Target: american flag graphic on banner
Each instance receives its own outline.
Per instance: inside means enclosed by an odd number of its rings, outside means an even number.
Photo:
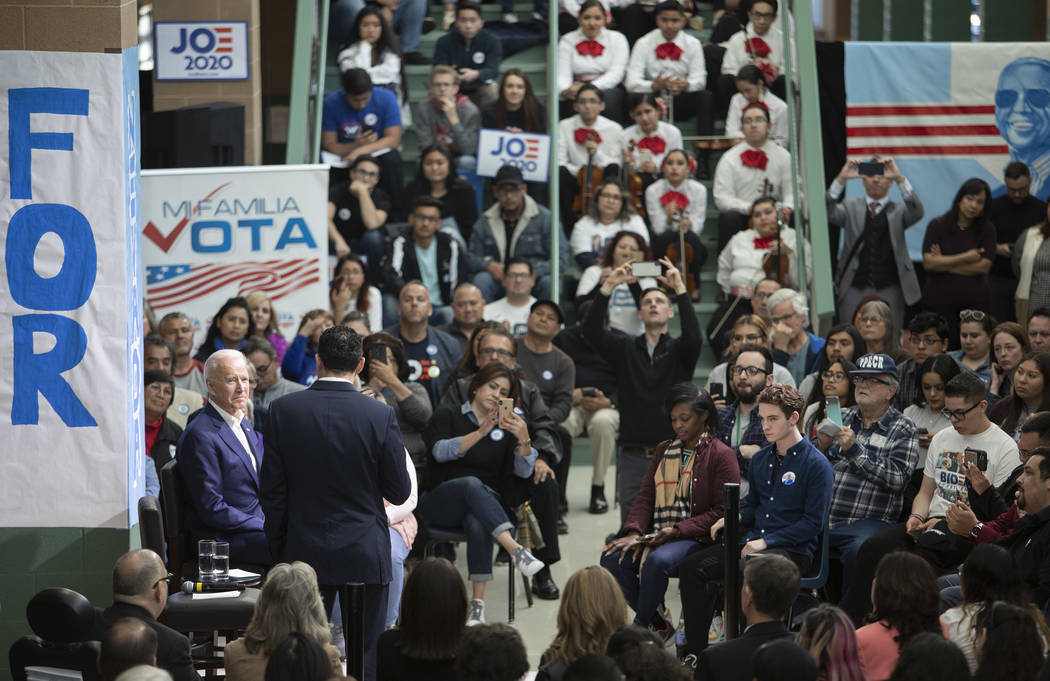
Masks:
[[[999,155],[1009,154],[1009,148],[1000,136],[995,121],[995,107],[990,105],[958,105],[944,104],[922,105],[875,104],[847,106],[847,152],[849,156],[892,156],[899,160],[904,157]]]
[[[154,308],[166,308],[180,305],[219,290],[228,291],[228,296],[243,296],[252,291],[263,290],[275,301],[288,294],[320,281],[321,273],[317,259],[311,259],[275,260],[259,262],[221,263],[193,265],[181,264],[147,266],[147,299]]]

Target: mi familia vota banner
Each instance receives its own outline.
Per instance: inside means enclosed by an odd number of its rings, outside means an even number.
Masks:
[[[128,527],[136,522],[136,501],[142,495],[145,460],[143,452],[141,337],[142,326],[138,232],[139,165],[137,48],[114,54],[0,51],[0,154],[0,245],[3,251],[3,286],[0,290],[0,441],[0,525],[11,527]]]
[[[1004,193],[1003,170],[1013,160],[1025,161],[1032,173],[1032,192],[1045,202],[1050,196],[1050,43],[862,43],[845,44],[845,73],[847,104],[847,153],[849,157],[892,156],[916,190],[925,207],[925,218],[906,233],[912,259],[920,260],[925,223],[948,210],[961,183],[974,176],[989,183],[994,197]],[[859,182],[848,184],[849,196],[860,196],[863,190]]]
[[[314,308],[327,308],[327,230],[328,168],[323,165],[303,165],[160,170],[142,172],[142,248],[146,282],[146,297],[159,320],[165,313],[178,310],[187,314],[195,325],[195,347],[203,340],[213,315],[228,298],[262,290],[270,296],[278,313],[282,334],[293,338],[302,313]]]

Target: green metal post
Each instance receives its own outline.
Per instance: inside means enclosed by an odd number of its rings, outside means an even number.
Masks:
[[[560,222],[560,192],[557,157],[558,141],[558,114],[559,94],[557,84],[558,44],[559,39],[557,22],[559,9],[558,0],[548,0],[548,44],[547,97],[548,131],[550,135],[549,190],[551,218],[551,299],[559,302],[560,290],[560,243],[559,238]]]
[[[319,157],[323,90],[329,8],[329,0],[301,0],[297,2],[291,88],[289,107],[286,164],[316,163]],[[309,124],[313,117],[313,125]]]

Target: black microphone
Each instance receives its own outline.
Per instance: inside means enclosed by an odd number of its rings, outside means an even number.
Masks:
[[[242,591],[246,588],[243,584],[235,583],[208,583],[184,581],[180,590],[185,594],[226,592],[235,591]]]

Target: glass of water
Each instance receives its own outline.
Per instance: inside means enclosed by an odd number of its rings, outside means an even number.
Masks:
[[[216,540],[199,540],[198,545],[198,579],[202,582],[209,582],[214,580]]]
[[[229,543],[224,541],[217,541],[215,544],[214,559],[214,579],[217,581],[227,581],[229,578]]]

